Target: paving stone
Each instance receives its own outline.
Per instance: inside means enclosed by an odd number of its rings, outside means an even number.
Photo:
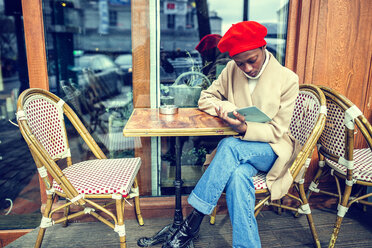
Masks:
[[[7,121],[2,120],[0,123],[1,128],[0,131],[0,138],[1,142],[0,147],[1,155],[3,158],[0,162],[0,201],[4,201],[5,197],[15,200],[24,187],[26,187],[36,172],[36,168],[33,161],[30,151],[18,128],[14,126]],[[8,208],[8,203],[6,202],[0,205],[0,209]],[[31,163],[33,167],[29,167]]]

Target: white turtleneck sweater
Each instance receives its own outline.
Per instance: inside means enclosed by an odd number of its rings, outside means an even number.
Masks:
[[[252,77],[250,76],[243,71],[244,75],[250,80],[248,80],[248,84],[250,91],[251,95],[252,94],[258,82],[258,79],[261,75],[265,69],[268,63],[269,59],[269,54],[267,50],[265,48],[265,60],[262,66],[260,72],[256,75],[258,76]]]

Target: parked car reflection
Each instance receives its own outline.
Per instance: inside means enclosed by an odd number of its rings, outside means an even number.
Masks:
[[[120,68],[124,73],[133,71],[132,70],[132,55],[130,54],[121,54],[123,55],[119,55],[115,60],[115,62]]]
[[[108,84],[116,84],[111,86],[117,90],[120,86],[124,84],[123,79],[123,74],[120,69],[118,65],[108,56],[103,54],[96,54],[92,55],[85,55],[75,58],[75,66],[70,69],[76,73],[77,82],[80,87],[86,87],[90,80],[87,76],[85,72],[88,70],[98,77],[103,75],[106,79],[111,77],[116,79],[114,80],[109,80],[112,81]]]
[[[98,55],[84,55],[80,57],[77,58],[75,67],[80,68],[80,69],[87,68],[91,69],[94,73],[97,73],[108,70],[116,70],[119,68],[109,56],[101,54],[96,54]]]

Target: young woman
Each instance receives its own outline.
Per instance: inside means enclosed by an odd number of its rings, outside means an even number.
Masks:
[[[195,208],[171,238],[164,244],[163,248],[187,247],[188,243],[198,234],[200,224],[205,214],[210,214],[213,210],[224,189],[226,190],[226,199],[233,230],[233,247],[261,247],[257,224],[254,214],[255,198],[255,191],[252,178],[260,171],[268,172],[266,180],[273,200],[278,199],[287,192],[292,181],[287,166],[295,156],[295,142],[288,131],[296,98],[299,90],[298,77],[295,73],[284,67],[266,50],[266,43],[264,39],[267,33],[267,29],[259,23],[251,21],[244,21],[233,25],[226,33],[218,43],[218,48],[223,53],[227,51],[232,59],[210,87],[202,92],[199,102],[199,108],[209,114],[218,116],[231,126],[239,135],[223,139],[218,145],[217,150],[206,160],[210,165],[189,196],[188,202]],[[265,123],[248,122],[234,110],[249,106],[256,106],[269,116],[273,120]],[[229,118],[227,112],[233,111],[236,118]]]

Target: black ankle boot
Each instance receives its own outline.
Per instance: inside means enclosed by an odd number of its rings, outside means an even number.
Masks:
[[[199,228],[204,216],[204,214],[194,209],[177,230],[166,243],[163,244],[162,248],[182,248],[187,247],[187,246],[190,242],[192,240],[197,236],[199,232]]]

